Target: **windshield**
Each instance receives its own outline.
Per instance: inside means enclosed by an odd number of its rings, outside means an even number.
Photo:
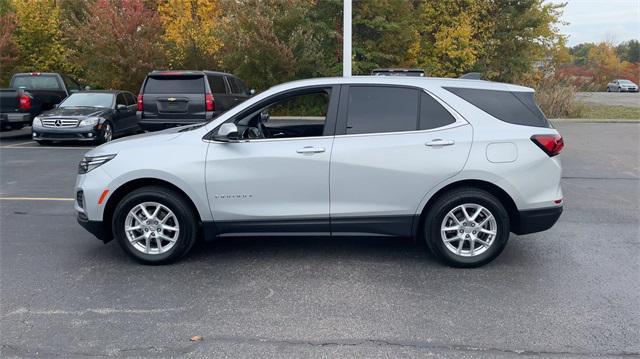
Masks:
[[[626,84],[632,84],[634,83],[629,80],[619,80],[619,83]]]
[[[57,80],[56,76],[44,75],[35,75],[31,76],[16,76],[13,78],[13,82],[12,86],[15,88],[34,89],[61,89],[61,87]]]
[[[114,94],[108,93],[76,93],[66,98],[58,107],[96,107],[111,108],[113,103]]]

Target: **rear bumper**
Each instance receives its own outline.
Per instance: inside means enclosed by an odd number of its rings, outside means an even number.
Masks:
[[[563,210],[562,206],[557,207],[553,207],[531,210],[519,211],[516,222],[512,227],[512,232],[518,235],[522,235],[532,233],[548,230],[555,224],[561,215]]]
[[[33,117],[30,113],[0,113],[0,123],[4,125],[7,124],[31,124]]]
[[[85,214],[80,212],[77,217],[77,222],[85,229],[99,239],[106,243],[112,239],[109,233],[105,230],[103,221],[92,221],[87,218]]]
[[[146,130],[155,130],[166,129],[164,128],[200,123],[208,121],[218,116],[224,112],[222,111],[210,111],[206,112],[204,118],[181,118],[177,117],[173,118],[168,118],[146,117],[142,111],[137,111],[136,115],[140,127]]]

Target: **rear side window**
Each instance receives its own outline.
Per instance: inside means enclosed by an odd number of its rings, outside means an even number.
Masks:
[[[353,134],[378,133],[389,132],[412,131],[417,130],[418,110],[418,91],[415,89],[396,87],[368,86],[351,86],[349,90],[349,96],[346,134]]]
[[[533,92],[516,92],[493,90],[462,88],[445,87],[445,89],[451,92],[496,118],[508,123],[527,126],[542,127],[550,127],[546,118],[535,102]]]
[[[172,76],[164,76],[160,77],[148,77],[145,87],[144,93],[155,94],[197,94],[204,93],[204,83],[203,76],[199,77],[194,77],[184,76],[180,77]]]
[[[38,89],[60,89],[62,88],[56,76],[46,75],[35,75],[31,76],[17,76],[13,78],[12,88]]]
[[[420,120],[419,129],[424,130],[433,129],[449,125],[456,122],[455,118],[437,101],[431,96],[425,92],[421,92],[420,109]]]
[[[219,76],[210,75],[208,76],[207,76],[210,88],[213,94],[214,93],[223,93],[221,94],[227,93],[226,88],[223,77]]]
[[[243,94],[247,93],[245,84],[239,79],[237,78],[231,78],[233,82],[234,81],[235,82],[239,92],[237,93]]]

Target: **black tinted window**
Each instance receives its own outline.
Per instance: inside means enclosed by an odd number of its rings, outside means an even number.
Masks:
[[[423,130],[432,129],[445,126],[455,122],[455,118],[441,105],[433,97],[423,91],[421,94],[420,108],[420,122],[419,129]]]
[[[61,86],[58,81],[56,76],[49,75],[27,75],[23,76],[18,76],[14,77],[12,83],[11,87],[15,88],[36,89],[61,89]]]
[[[414,89],[390,87],[379,87],[351,86],[349,92],[347,127],[346,134],[353,134],[407,131],[416,130],[418,115],[418,91]]]
[[[127,103],[123,94],[118,94],[116,98],[116,105],[121,105],[121,104],[126,106],[127,104]]]
[[[231,88],[231,93],[236,94],[240,93],[240,89],[239,89],[236,81],[233,80],[235,79],[231,77],[227,77],[228,82]]]
[[[209,75],[208,77],[209,85],[211,89],[212,93],[227,93],[223,77],[221,76],[215,76]]]
[[[144,92],[151,94],[195,94],[204,93],[204,84],[203,77],[174,77],[164,76],[162,77],[148,77]]]
[[[136,98],[130,93],[125,93],[125,98],[127,102],[127,105],[132,105],[137,103]]]
[[[515,92],[492,90],[461,88],[453,88],[449,87],[445,89],[455,94],[496,118],[509,123],[528,126],[543,127],[550,127],[546,118],[535,102],[533,92]]]
[[[232,80],[236,83],[236,86],[239,92],[238,93],[244,94],[247,92],[244,84],[241,80],[237,78],[233,78]]]

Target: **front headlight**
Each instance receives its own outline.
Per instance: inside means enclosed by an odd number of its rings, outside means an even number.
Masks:
[[[35,118],[34,116],[33,123],[35,123],[37,125],[43,126],[42,125],[41,116],[36,116]]]
[[[94,126],[98,124],[100,120],[100,118],[98,117],[90,117],[81,121],[79,125],[80,127],[85,126]]]
[[[98,167],[109,161],[114,158],[117,154],[112,154],[110,155],[106,155],[91,157],[85,157],[80,161],[79,165],[78,174],[85,174]]]

